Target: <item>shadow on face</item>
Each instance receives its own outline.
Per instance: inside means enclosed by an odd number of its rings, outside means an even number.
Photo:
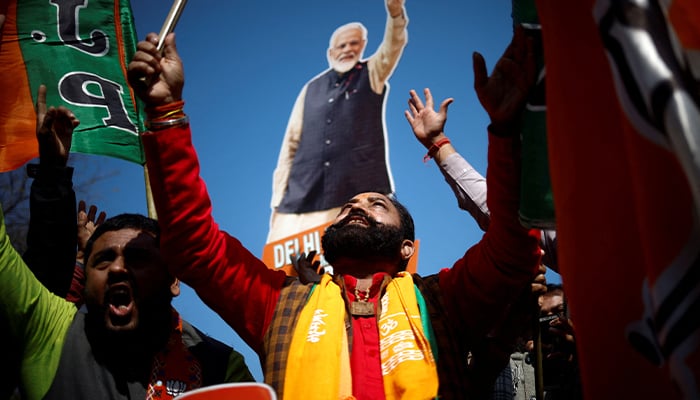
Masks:
[[[102,233],[94,242],[86,264],[86,275],[85,298],[89,313],[98,313],[106,329],[115,332],[136,330],[145,319],[161,319],[161,313],[169,314],[171,298],[179,294],[179,286],[176,280],[168,273],[167,268],[162,259],[155,235],[135,228],[126,228]]]

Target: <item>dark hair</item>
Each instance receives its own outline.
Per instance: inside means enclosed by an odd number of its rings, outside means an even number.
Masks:
[[[157,221],[153,219],[140,214],[133,214],[126,213],[117,215],[106,220],[99,225],[87,241],[84,252],[84,261],[86,266],[95,241],[106,232],[122,230],[123,229],[133,229],[143,231],[154,235],[157,243],[159,243],[160,231],[159,226]]]
[[[403,239],[414,241],[415,239],[415,230],[413,218],[407,208],[402,204],[398,200],[395,194],[386,194],[387,197],[397,209],[399,213],[401,221],[401,226],[403,235]]]
[[[415,231],[414,222],[412,217],[410,213],[406,207],[398,201],[395,194],[391,193],[391,194],[386,195],[387,197],[397,209],[400,216],[401,224],[401,230],[403,239],[413,241],[415,240]],[[404,258],[399,265],[401,271],[406,270],[409,260]]]

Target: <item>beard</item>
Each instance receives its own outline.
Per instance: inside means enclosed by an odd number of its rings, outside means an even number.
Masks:
[[[332,67],[336,72],[342,75],[350,71],[357,64],[357,60],[353,58],[353,59],[346,60],[342,61],[334,61]]]
[[[329,66],[339,74],[342,75],[348,72],[354,68],[361,59],[362,53],[347,57],[343,59],[334,59],[328,58]]]
[[[400,260],[401,247],[404,239],[401,228],[380,224],[374,219],[362,213],[354,212],[339,222],[328,227],[322,238],[322,247],[325,260],[332,265],[337,260],[344,257],[352,259],[363,260],[383,259]],[[367,220],[368,226],[361,226],[348,223],[353,216],[361,216]]]

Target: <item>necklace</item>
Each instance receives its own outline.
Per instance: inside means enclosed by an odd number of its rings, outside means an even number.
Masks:
[[[355,300],[351,303],[350,307],[350,311],[352,315],[357,316],[370,316],[374,315],[374,304],[368,301],[369,299],[370,288],[368,288],[362,292],[356,288],[354,290]]]

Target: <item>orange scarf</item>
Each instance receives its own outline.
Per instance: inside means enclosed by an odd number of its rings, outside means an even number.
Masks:
[[[187,391],[201,387],[202,383],[202,373],[200,364],[187,348],[182,339],[182,321],[178,313],[172,308],[172,330],[166,346],[154,356],[150,381],[147,389],[146,400],[152,400],[159,399],[170,400]]]

